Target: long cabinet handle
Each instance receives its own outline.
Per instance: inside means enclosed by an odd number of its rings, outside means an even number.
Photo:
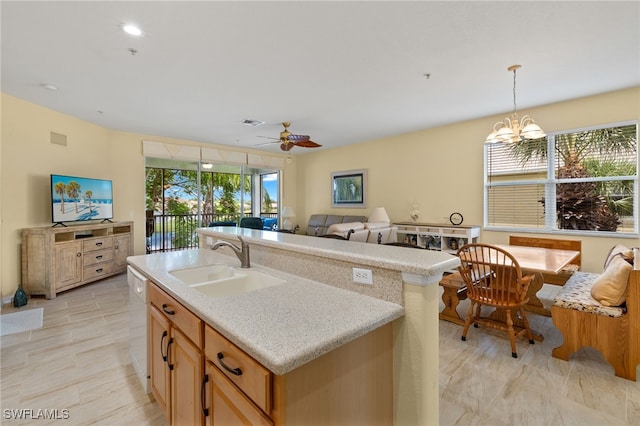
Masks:
[[[166,337],[167,337],[168,333],[166,330],[164,330],[162,335],[160,345],[161,353],[163,361],[167,362],[167,358],[168,352],[166,355],[163,351],[163,342]]]
[[[173,310],[168,309],[168,305],[167,304],[163,304],[162,307],[162,309],[166,314],[171,315],[175,315],[175,311]]]
[[[171,338],[169,338],[167,345],[167,363],[170,371],[174,370],[175,364],[171,364],[171,362],[169,358],[170,352],[170,347],[174,340],[172,336]]]
[[[206,417],[209,415],[209,409],[205,408],[206,400],[206,391],[205,393],[206,385],[209,380],[208,375],[205,374],[202,381],[201,386],[201,407],[203,416]]]
[[[239,368],[231,368],[226,365],[223,361],[224,356],[222,352],[218,352],[217,357],[221,366],[230,373],[237,376],[241,376],[243,371]]]

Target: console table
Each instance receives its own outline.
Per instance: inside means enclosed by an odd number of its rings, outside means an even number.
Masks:
[[[393,223],[397,228],[398,242],[407,242],[431,250],[446,251],[454,254],[460,246],[470,243],[477,242],[480,235],[480,227],[471,225],[452,225],[406,222]]]
[[[22,230],[22,283],[31,295],[43,295],[48,299],[56,298],[56,293],[126,271],[126,258],[133,253],[133,222],[124,222],[80,224],[66,227],[52,227],[26,228]]]

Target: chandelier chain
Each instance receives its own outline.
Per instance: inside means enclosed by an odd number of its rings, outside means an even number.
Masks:
[[[517,111],[516,98],[516,69],[514,69],[513,72],[513,109],[514,115]]]

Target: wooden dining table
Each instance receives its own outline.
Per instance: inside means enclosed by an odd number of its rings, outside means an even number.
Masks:
[[[580,255],[579,251],[566,250],[524,246],[495,244],[495,246],[503,249],[512,254],[519,264],[522,271],[523,275],[528,275],[533,274],[534,278],[531,282],[527,294],[530,300],[525,306],[526,310],[536,313],[549,316],[550,312],[544,306],[537,296],[538,291],[542,288],[544,281],[542,274],[559,274],[569,263]],[[497,309],[489,316],[496,321],[506,322],[506,318],[504,310]],[[533,336],[534,340],[543,341],[544,338],[542,334],[532,329]],[[515,318],[513,320],[514,327],[522,327],[522,320]]]
[[[549,311],[545,309],[542,303],[537,296],[538,291],[542,288],[544,281],[542,274],[558,274],[569,264],[580,255],[579,251],[555,249],[525,246],[496,244],[496,246],[503,249],[512,254],[519,264],[522,270],[524,275],[534,274],[534,279],[530,284],[528,293],[529,299],[529,303],[524,307],[529,311],[549,316]]]

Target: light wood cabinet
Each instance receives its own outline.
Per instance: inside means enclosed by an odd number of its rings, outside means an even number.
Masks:
[[[149,322],[148,347],[150,352],[149,361],[149,370],[151,378],[151,390],[159,406],[166,418],[169,418],[170,377],[170,373],[167,367],[167,357],[170,341],[169,333],[170,325],[168,320],[154,305],[150,305],[149,310]]]
[[[388,425],[393,423],[393,341],[392,324],[386,324],[284,375],[276,375],[213,328],[208,325],[156,285],[150,282],[148,294],[150,302],[149,321],[149,346],[151,365],[151,387],[156,400],[172,425],[205,425],[214,426],[241,425],[289,425],[310,424],[353,425]]]
[[[301,424],[362,425],[390,425],[393,421],[392,324],[387,324],[312,361],[284,375],[275,375],[209,326],[205,326],[206,395],[207,425],[249,424],[254,425],[296,425]]]
[[[71,241],[69,242],[63,242],[55,245],[54,250],[54,274],[55,292],[59,291],[64,288],[74,286],[82,281],[82,270],[83,266],[82,249],[82,242],[78,241]],[[32,294],[31,288],[27,285]]]
[[[149,337],[151,390],[161,409],[172,425],[201,425],[204,421],[204,416],[201,410],[201,398],[204,362],[202,352],[202,321],[187,309],[155,285],[151,283],[148,290],[150,303],[149,314]]]
[[[223,425],[245,425],[268,426],[273,425],[272,420],[265,414],[223,374],[211,362],[207,362],[206,367],[206,383],[209,383],[210,389],[207,408],[208,410],[206,420],[206,426]]]
[[[32,295],[44,295],[49,299],[56,298],[56,293],[126,271],[126,258],[133,254],[133,222],[108,223],[76,225],[66,227],[52,227],[26,228],[22,230],[22,285]]]

